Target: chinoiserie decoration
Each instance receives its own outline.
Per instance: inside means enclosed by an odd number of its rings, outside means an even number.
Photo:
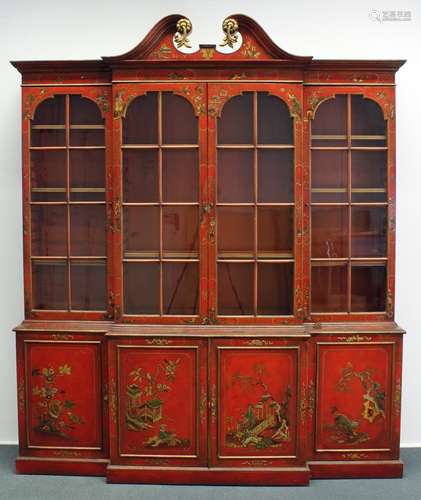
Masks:
[[[290,400],[293,392],[288,384],[276,398],[263,379],[265,375],[265,366],[257,363],[253,367],[254,376],[243,375],[237,372],[232,377],[232,384],[239,384],[244,392],[255,386],[262,388],[259,401],[248,401],[246,406],[241,413],[241,419],[237,420],[232,416],[226,416],[227,430],[225,437],[225,446],[236,448],[246,448],[251,447],[259,450],[269,448],[282,447],[283,442],[290,441]]]
[[[69,364],[65,364],[56,368],[50,366],[40,369],[36,368],[32,369],[32,377],[41,377],[42,383],[32,386],[32,394],[36,402],[36,406],[34,410],[34,415],[38,421],[35,430],[41,433],[58,436],[63,438],[70,439],[72,431],[79,425],[84,425],[84,419],[74,412],[75,402],[71,400],[64,389],[59,386],[58,379],[64,376],[70,376],[72,372],[72,368]]]
[[[147,447],[157,448],[162,446],[167,447],[189,447],[191,442],[187,439],[180,439],[175,432],[168,429],[168,424],[165,420],[167,416],[165,413],[165,401],[162,395],[169,392],[173,389],[172,385],[176,380],[176,372],[181,359],[178,358],[173,360],[166,360],[162,363],[158,363],[154,374],[144,370],[141,366],[137,368],[130,373],[131,381],[126,390],[127,397],[125,419],[126,425],[128,430],[137,432],[151,429],[153,432],[143,444]]]
[[[336,386],[337,390],[344,393],[351,393],[351,384],[354,379],[359,381],[364,391],[362,406],[360,413],[363,418],[371,424],[378,418],[386,419],[386,407],[385,409],[386,399],[385,392],[382,388],[379,382],[373,379],[374,370],[369,368],[361,371],[356,371],[353,367],[352,363],[348,363],[346,367],[342,370],[342,376]],[[331,439],[339,444],[348,443],[348,444],[361,443],[371,439],[370,433],[359,430],[361,423],[360,419],[353,418],[343,413],[338,407],[334,406],[331,410],[333,417],[335,423],[331,426],[326,425],[326,428],[332,431]]]

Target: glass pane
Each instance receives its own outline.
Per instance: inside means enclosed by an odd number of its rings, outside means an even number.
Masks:
[[[34,260],[32,263],[32,291],[33,309],[67,310],[67,265],[66,261],[42,261]]]
[[[132,203],[139,202],[159,202],[158,185],[158,150],[125,150],[123,153],[123,193],[124,201]]]
[[[160,263],[123,263],[124,283],[124,312],[127,314],[159,314],[159,301]]]
[[[347,207],[312,207],[312,214],[311,228],[312,234],[312,258],[342,258],[348,256],[348,211]]]
[[[312,312],[316,313],[321,312],[347,312],[347,264],[339,262],[312,262],[311,288],[312,302]]]
[[[258,209],[258,259],[267,258],[271,259],[276,258],[293,258],[293,207],[265,207]]]
[[[197,263],[186,263],[163,263],[163,288],[164,314],[196,315],[198,312],[199,288],[199,271]]]
[[[198,207],[180,206],[163,206],[163,253],[165,258],[198,258]]]
[[[70,142],[71,146],[104,146],[105,142],[104,131],[102,130],[88,129],[80,129],[74,130],[72,129],[70,133]]]
[[[311,157],[312,203],[322,202],[329,203],[346,202],[348,199],[348,182],[347,151],[335,151],[313,150]]]
[[[363,312],[367,311],[372,312],[386,310],[386,279],[387,273],[386,268],[386,264],[382,263],[375,264],[371,263],[359,263],[352,265],[351,286],[351,308],[352,312]]]
[[[262,203],[288,203],[294,201],[294,150],[290,149],[282,150],[270,150],[266,149],[258,151],[258,201]]]
[[[352,151],[352,202],[383,202],[387,201],[387,151]]]
[[[386,239],[387,231],[387,207],[352,207],[352,257],[386,257],[387,245]]]
[[[294,267],[293,263],[276,264],[268,263],[258,263],[258,304],[257,313],[260,315],[289,315],[293,313]]]
[[[253,314],[253,273],[254,265],[251,263],[242,264],[232,263],[218,263],[218,314],[223,315],[248,315]]]
[[[353,95],[351,98],[351,110],[352,132],[352,146],[363,146],[367,147],[374,146],[386,146],[386,122],[384,119],[383,113],[379,105],[371,99],[367,99],[360,95]]]
[[[31,151],[31,197],[32,201],[64,201],[66,198],[66,151],[61,151],[48,150],[44,151]]]
[[[236,96],[227,101],[223,107],[221,116],[218,121],[217,127],[218,137],[218,144],[253,144],[252,131],[253,107],[253,94],[247,91],[241,95]]]
[[[132,207],[124,207],[123,239],[124,237],[124,258],[159,258],[159,207],[130,206]]]
[[[70,125],[93,124],[103,124],[103,119],[101,115],[100,110],[96,103],[90,99],[82,97],[78,95],[70,95]]]
[[[73,205],[70,212],[71,218],[71,255],[76,256],[106,256],[106,230],[105,205]]]
[[[198,180],[199,176],[198,155],[198,150],[180,149],[175,150],[163,150],[163,177],[162,181],[163,197],[163,202],[198,202]]]
[[[100,201],[105,200],[105,154],[104,150],[70,150],[70,183],[71,187],[70,198],[73,201]]]
[[[289,112],[288,106],[278,97],[261,92],[258,92],[258,109],[257,113],[258,119],[258,144],[294,144],[293,133],[293,120]]]
[[[157,115],[158,109],[157,92],[150,92],[131,101],[128,106],[125,117],[123,119],[123,144],[158,144],[158,139],[157,133],[158,127]]]
[[[104,145],[104,122],[97,104],[89,99],[74,95],[70,95],[70,144],[73,146],[100,146]]]
[[[253,150],[244,150],[231,149],[227,150],[218,150],[217,157],[218,157],[217,170],[218,194],[218,202],[223,203],[238,203],[253,202],[254,198],[253,161]]]
[[[65,128],[65,95],[57,95],[52,98],[49,98],[39,104],[35,111],[34,118],[31,124],[31,146],[37,147],[46,146],[64,146],[66,141]]]
[[[346,137],[347,129],[347,96],[343,95],[336,95],[335,97],[321,103],[317,109],[315,118],[312,123],[311,131],[312,135],[312,146],[322,147],[327,146],[347,146],[347,141]]]
[[[106,265],[105,261],[85,261],[73,260],[71,263],[71,276],[72,294],[71,307],[75,310],[106,310],[106,305],[107,290],[106,281]]]
[[[32,214],[31,223],[31,251],[34,256],[67,256],[67,210],[66,206],[58,205],[34,205],[31,210]]]
[[[218,207],[218,258],[230,258],[234,259],[249,258],[253,258],[254,240],[254,232],[253,207]]]
[[[198,144],[198,119],[194,114],[194,110],[192,104],[185,98],[174,94],[170,92],[162,92],[162,112],[163,144]]]

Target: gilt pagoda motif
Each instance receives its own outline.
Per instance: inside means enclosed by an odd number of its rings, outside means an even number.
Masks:
[[[251,447],[260,448],[278,447],[291,439],[290,431],[289,403],[292,396],[291,386],[287,386],[282,394],[276,398],[270,391],[268,386],[263,380],[265,369],[263,365],[256,365],[254,368],[255,377],[236,374],[232,376],[232,384],[240,383],[245,390],[253,385],[261,387],[261,397],[256,403],[250,402],[244,410],[241,419],[236,420],[230,416],[225,417],[228,431],[225,436],[225,443],[227,447]]]

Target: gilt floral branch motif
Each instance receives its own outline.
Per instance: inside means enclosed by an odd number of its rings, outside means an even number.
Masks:
[[[83,419],[74,410],[76,403],[68,397],[64,389],[60,387],[59,378],[71,376],[72,372],[71,364],[64,364],[56,368],[52,366],[45,367],[40,369],[35,367],[32,371],[32,377],[41,378],[41,383],[32,387],[32,393],[36,402],[35,413],[38,423],[35,429],[43,433],[62,437],[67,439],[71,438],[71,432],[81,425],[85,423]]]

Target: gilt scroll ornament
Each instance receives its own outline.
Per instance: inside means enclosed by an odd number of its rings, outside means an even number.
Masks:
[[[174,41],[178,49],[183,47],[187,48],[191,48],[190,41],[188,37],[192,32],[192,24],[190,20],[186,18],[182,18],[177,21],[176,28],[176,32],[174,36]]]
[[[224,34],[224,38],[220,46],[223,47],[228,45],[230,48],[234,48],[234,44],[238,42],[238,32],[239,28],[238,23],[234,18],[227,18],[223,21],[222,28]]]

